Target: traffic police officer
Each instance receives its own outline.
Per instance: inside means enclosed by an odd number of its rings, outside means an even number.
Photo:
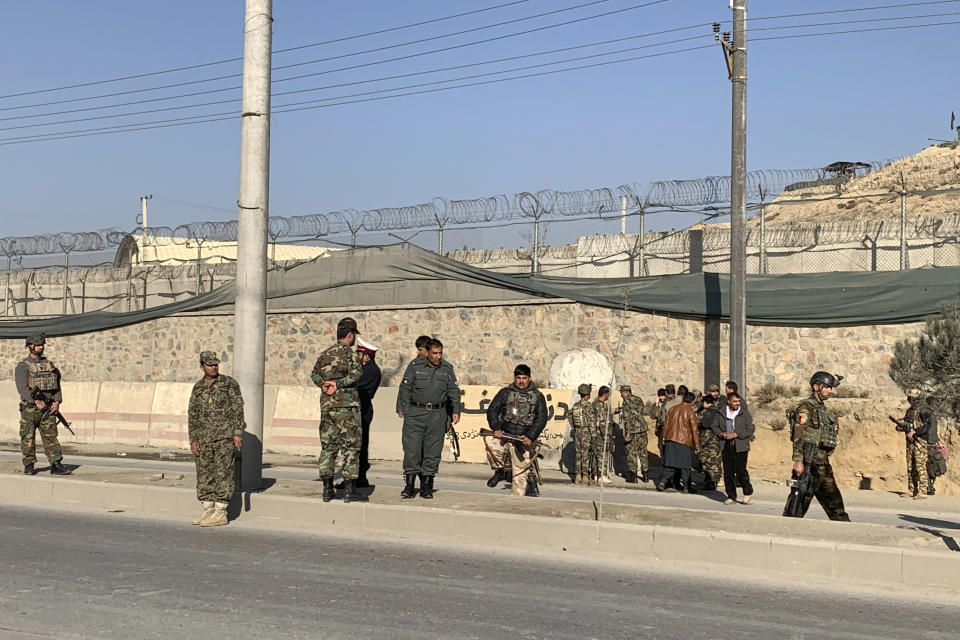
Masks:
[[[416,359],[407,367],[399,387],[396,408],[398,414],[403,420],[402,434],[404,486],[401,498],[412,498],[415,494],[415,483],[418,475],[420,479],[420,493],[422,498],[432,499],[434,478],[439,469],[446,428],[448,405],[452,424],[459,423],[461,408],[460,391],[452,365],[443,360],[443,345],[440,340],[432,339],[426,344],[427,354],[426,360]]]

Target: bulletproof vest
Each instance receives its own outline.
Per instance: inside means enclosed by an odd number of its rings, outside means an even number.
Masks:
[[[28,370],[28,387],[32,389],[36,388],[44,392],[56,392],[59,388],[59,376],[55,365],[49,360],[45,358],[35,359],[31,358],[27,358],[23,361],[27,364]]]
[[[509,389],[507,393],[507,397],[500,416],[502,422],[509,423],[520,426],[528,427],[533,424],[537,398],[534,390],[520,391],[513,389]]]
[[[820,448],[829,450],[837,447],[839,428],[836,414],[827,410],[822,404],[812,401],[806,401],[802,403],[810,408],[810,420],[805,426],[801,441],[806,444],[812,444]]]

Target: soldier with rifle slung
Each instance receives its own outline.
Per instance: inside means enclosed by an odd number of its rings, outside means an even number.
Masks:
[[[927,470],[928,456],[928,449],[927,434],[929,427],[929,422],[921,419],[920,410],[922,405],[920,391],[916,389],[910,389],[907,394],[909,406],[902,420],[898,421],[890,415],[890,419],[897,425],[897,430],[904,433],[906,442],[906,470],[908,491],[915,500],[925,499],[929,489],[929,482]]]
[[[784,510],[783,516],[802,518],[806,513],[813,497],[817,498],[830,520],[851,521],[845,511],[842,496],[837,485],[829,459],[838,444],[838,424],[836,414],[825,409],[825,401],[843,378],[824,371],[818,371],[810,379],[811,397],[802,401],[795,411],[787,411],[791,424],[791,439],[793,443],[793,462],[791,492]]]
[[[499,464],[501,471],[508,466],[512,469],[511,493],[515,495],[538,496],[539,476],[536,471],[538,451],[535,442],[547,424],[547,408],[545,398],[530,378],[531,372],[529,365],[519,363],[514,370],[514,381],[497,393],[488,407],[486,417],[492,434],[484,438],[491,464]],[[535,473],[530,477],[531,469]]]
[[[43,334],[27,336],[26,343],[29,353],[15,368],[14,377],[20,400],[20,431],[22,458],[25,475],[34,475],[36,459],[36,431],[40,431],[45,453],[50,463],[50,474],[65,475],[71,473],[62,463],[63,454],[58,438],[59,407],[62,400],[59,371],[53,363],[44,356],[45,338]]]

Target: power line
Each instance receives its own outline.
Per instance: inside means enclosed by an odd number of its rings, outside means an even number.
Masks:
[[[412,77],[539,56],[608,44],[708,26],[711,22],[692,25],[603,41],[484,61],[422,71],[290,91],[272,93],[274,97],[326,90],[336,88],[381,82],[387,80]],[[240,99],[229,99],[107,115],[7,127],[1,127],[0,131],[4,131],[124,117],[234,103]],[[755,27],[752,31],[796,29],[848,24],[857,24],[896,21],[960,15],[960,11],[930,14],[801,24],[783,26]],[[129,104],[139,104],[174,98],[158,98],[147,100],[55,112],[0,118],[0,122],[35,118],[53,115],[82,112],[112,108]],[[650,46],[659,46],[695,39],[702,36],[669,41]],[[625,49],[598,55],[609,55],[632,50]],[[549,64],[556,64],[581,59],[575,58]],[[174,97],[190,97],[192,93]],[[457,81],[465,78],[455,78],[447,81]],[[495,72],[503,73],[517,69]]]
[[[376,101],[498,83],[514,80],[525,79],[652,58],[708,48],[713,45],[705,45],[676,50],[595,63],[562,69],[538,72],[505,78],[467,83],[458,85],[413,91],[384,96],[373,97],[316,105],[289,108],[279,107],[273,113],[284,113]],[[231,113],[212,114],[141,123],[135,123],[85,130],[52,133],[0,139],[0,146],[101,135],[222,121],[235,118],[236,114]],[[910,29],[960,24],[960,20],[916,25],[906,25],[824,32],[809,34],[794,34],[753,38],[752,41],[775,40],[824,36],[842,34]]]
[[[273,53],[281,53],[347,41],[424,25],[480,13],[527,2],[530,0],[514,0],[516,1],[443,17],[335,39],[277,50]],[[221,60],[169,69],[71,85],[4,95],[0,95],[0,99],[53,92],[67,89],[98,85],[132,79],[155,76],[243,60],[241,57]],[[191,85],[239,77],[241,73],[194,81],[99,95],[72,99],[1,108],[0,111],[25,109],[90,100]],[[920,2],[912,2],[847,9],[829,10],[748,18],[751,21],[778,19],[793,17],[892,9],[908,7],[954,3],[960,0],[929,0]],[[240,87],[229,87],[221,89],[190,93],[177,96],[154,99],[159,101],[234,90]],[[95,109],[138,104],[147,101],[134,101],[125,103],[93,108]],[[498,25],[521,21],[557,12],[555,11],[502,23]],[[597,0],[597,1],[575,6],[565,10],[577,8],[608,0]],[[287,66],[296,66],[318,62],[312,61]],[[473,30],[485,29],[489,27],[479,27]],[[380,63],[395,61],[394,58]],[[329,73],[346,69],[331,70]],[[631,10],[637,7],[631,7],[624,10]],[[351,55],[358,55],[366,51]],[[276,67],[280,69],[287,67]]]
[[[584,44],[484,61],[403,74],[283,92],[273,93],[273,97],[283,96],[379,82],[492,64],[540,56],[653,36],[673,31],[686,30],[697,27],[709,26],[710,22],[690,27],[685,27],[592,43]],[[14,130],[97,120],[126,117],[137,115],[239,102],[239,98],[209,102],[167,107],[115,114],[79,118],[50,122],[4,127],[0,127],[0,131]],[[450,82],[549,65],[566,63],[583,59],[678,43],[712,36],[708,34],[699,35],[581,57],[566,59],[529,67],[522,67],[422,84],[397,88],[400,89]],[[34,116],[22,116],[9,118],[0,118],[0,121],[17,120]],[[389,89],[370,93],[380,93],[397,89]],[[330,100],[339,98],[326,98]]]
[[[399,57],[361,65],[356,65],[327,71],[322,73],[330,73],[417,57],[497,40],[547,29],[555,28],[641,8],[670,1],[671,0],[652,0],[646,3],[565,22],[471,43],[429,51],[413,55]],[[79,102],[109,97],[113,97],[207,83],[242,77],[242,73],[219,76],[152,87],[122,91],[86,97],[45,102],[0,109],[4,111]],[[467,30],[402,43],[385,47],[381,47],[309,62],[314,63],[354,56],[435,40],[462,34],[529,20],[547,15],[575,9],[611,0],[594,0],[590,2],[573,6],[567,8],[483,26]],[[309,77],[305,76],[276,80],[273,82]]]
[[[532,0],[514,0],[505,3],[442,17],[422,21],[339,38],[282,49],[273,50],[274,54],[287,52],[342,42],[401,30],[435,23],[525,3]],[[226,59],[167,69],[130,75],[95,81],[4,95],[0,95],[0,99],[18,97],[105,84],[140,78],[150,77],[234,62],[242,61],[242,57]]]

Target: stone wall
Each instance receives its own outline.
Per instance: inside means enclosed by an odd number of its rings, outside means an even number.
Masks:
[[[516,362],[528,362],[538,383],[546,386],[550,364],[559,353],[576,348],[595,349],[608,357],[617,379],[635,385],[635,391],[648,395],[667,382],[685,382],[694,389],[725,380],[727,368],[727,325],[716,321],[690,320],[596,308],[578,303],[532,301],[501,306],[390,308],[268,314],[266,384],[284,386],[313,386],[308,377],[317,353],[335,340],[335,323],[341,315],[356,317],[364,337],[380,347],[378,361],[384,372],[384,386],[396,386],[414,352],[413,343],[420,333],[431,333],[445,342],[445,357],[454,365],[463,384],[498,384],[509,380]],[[204,349],[216,349],[223,360],[222,371],[229,374],[232,368],[233,316],[204,314],[167,317],[119,329],[49,339],[47,353],[60,367],[66,381],[187,382],[199,378],[198,353]],[[886,373],[895,340],[915,336],[923,325],[811,328],[748,326],[748,384],[755,389],[767,381],[802,386],[814,370],[824,369],[845,375],[845,386],[869,390],[876,395],[899,395]],[[10,380],[16,363],[25,353],[22,340],[0,340],[0,378]]]

